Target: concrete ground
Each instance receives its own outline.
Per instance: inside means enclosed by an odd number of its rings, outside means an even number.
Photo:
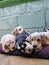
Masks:
[[[28,58],[17,56],[13,56],[0,54],[0,65],[49,65],[49,60],[45,59],[41,59],[33,58]]]

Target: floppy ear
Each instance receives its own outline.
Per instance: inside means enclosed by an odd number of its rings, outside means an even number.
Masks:
[[[43,45],[49,45],[49,38],[45,35],[41,35],[41,41]]]
[[[4,52],[8,53],[10,51],[6,45],[2,45],[2,48]]]
[[[29,41],[30,43],[31,39],[31,35],[29,35],[26,39],[26,41]]]
[[[26,32],[29,34],[30,34],[30,32]]]
[[[15,37],[18,33],[17,29],[14,29],[12,32],[12,33]]]

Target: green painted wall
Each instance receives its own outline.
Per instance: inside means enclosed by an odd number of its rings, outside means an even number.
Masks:
[[[26,3],[21,4],[8,7],[2,8],[0,8],[0,39],[4,34],[9,33],[11,33],[13,29],[14,28],[19,25],[25,26],[23,27],[27,29],[26,30],[32,33],[35,32],[39,31],[43,31],[43,30],[45,26],[45,22],[46,22],[48,27],[49,25],[49,0],[37,0],[39,1],[34,1]]]

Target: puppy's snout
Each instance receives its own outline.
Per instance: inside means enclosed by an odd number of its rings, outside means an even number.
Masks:
[[[30,52],[33,50],[29,49],[29,53]]]
[[[32,46],[35,48],[36,48],[37,45]]]
[[[15,49],[15,47],[11,48],[14,49]]]

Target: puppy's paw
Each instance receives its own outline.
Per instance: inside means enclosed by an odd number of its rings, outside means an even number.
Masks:
[[[2,49],[5,53],[9,53],[11,51],[3,49]]]
[[[35,52],[38,52],[43,48],[41,47],[36,49],[35,48]]]

